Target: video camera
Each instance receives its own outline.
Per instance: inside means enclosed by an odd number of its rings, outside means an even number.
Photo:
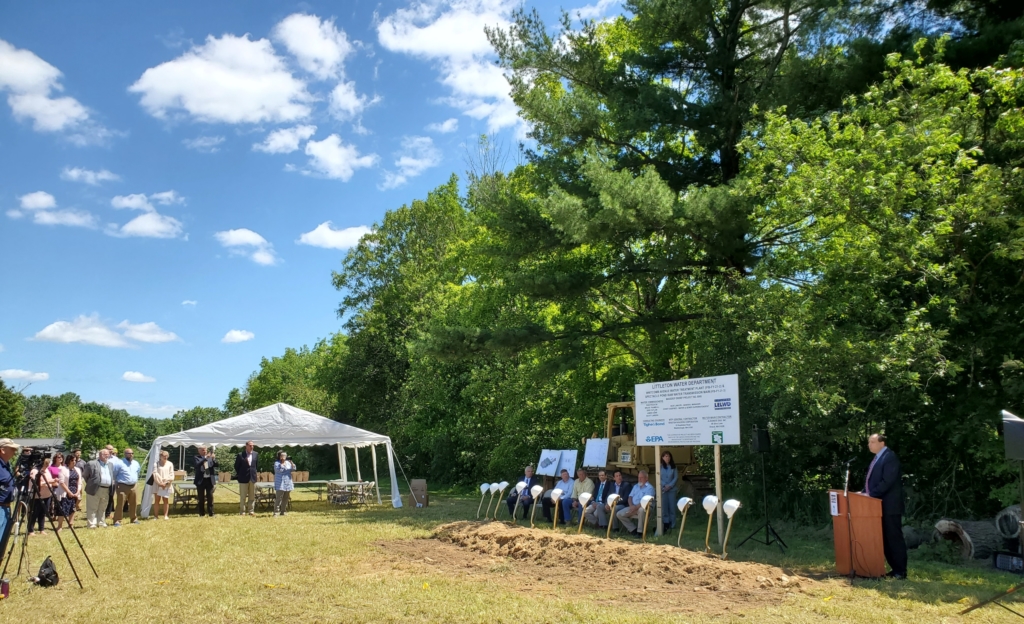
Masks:
[[[45,457],[50,457],[54,452],[54,447],[48,446],[39,446],[35,447],[23,447],[20,455],[18,456],[15,468],[15,475],[16,483],[19,488],[26,483],[29,475],[33,469],[42,467],[42,462]]]

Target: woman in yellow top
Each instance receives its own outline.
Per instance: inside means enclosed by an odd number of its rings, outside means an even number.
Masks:
[[[162,450],[159,455],[159,459],[153,473],[154,499],[154,519],[159,518],[159,506],[162,501],[164,508],[163,520],[169,519],[169,500],[172,493],[172,483],[174,479],[174,468],[173,464],[169,459],[169,454],[167,450]]]

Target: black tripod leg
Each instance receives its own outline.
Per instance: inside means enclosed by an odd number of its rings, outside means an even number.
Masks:
[[[84,589],[84,588],[76,569],[60,535],[57,531],[52,515],[47,514],[47,518],[63,552],[72,570],[80,589]]]
[[[67,522],[70,530],[94,574],[98,580],[99,576],[89,557],[76,532],[69,517],[65,515],[66,516],[62,516]]]
[[[753,538],[761,531],[764,526],[760,526],[756,529],[749,535],[737,545],[737,548],[741,546],[745,543]]]
[[[10,546],[7,553],[3,569],[0,573],[0,578],[6,578],[8,567],[12,558],[19,541],[19,534],[21,530],[21,522],[18,518],[24,516],[19,516],[18,511],[20,503],[15,502],[14,507],[15,512],[11,515],[11,520],[14,524],[14,528],[10,537]],[[20,575],[20,560],[18,574]]]
[[[783,547],[788,548],[788,546],[779,535],[772,526],[768,522],[767,528],[776,541]]]

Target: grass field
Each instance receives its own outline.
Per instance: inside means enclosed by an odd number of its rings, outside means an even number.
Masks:
[[[0,623],[55,618],[60,621],[191,622],[354,622],[407,621],[542,622],[581,620],[592,622],[698,622],[713,621],[772,622],[1016,622],[1019,618],[995,606],[961,617],[955,614],[968,603],[1000,591],[1021,579],[979,565],[961,566],[925,561],[923,552],[912,552],[910,581],[858,581],[852,589],[844,579],[829,579],[832,547],[821,531],[779,527],[791,547],[786,555],[759,544],[730,550],[730,559],[765,562],[817,579],[775,601],[712,615],[650,609],[642,599],[615,600],[622,585],[616,578],[593,578],[582,561],[576,582],[565,585],[546,584],[544,578],[525,578],[518,561],[492,562],[479,569],[471,566],[474,554],[468,551],[455,562],[429,555],[434,540],[424,540],[438,524],[474,517],[478,499],[432,495],[429,508],[396,510],[378,507],[340,509],[315,501],[315,494],[302,492],[288,516],[276,518],[265,512],[254,518],[237,516],[237,496],[221,489],[215,519],[173,515],[170,521],[148,520],[137,526],[77,531],[101,576],[93,578],[69,531],[62,534],[86,587],[79,590],[52,533],[29,540],[29,553],[35,570],[47,554],[55,558],[62,580],[57,588],[38,588],[14,578],[10,598],[0,603]],[[696,524],[685,543],[690,549],[702,544],[703,530]],[[757,524],[750,518],[733,530],[742,537]],[[684,606],[691,592],[680,586],[677,603]],[[676,598],[671,594],[659,596],[661,605]]]

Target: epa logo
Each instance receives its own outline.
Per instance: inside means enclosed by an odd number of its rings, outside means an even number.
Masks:
[[[731,408],[731,398],[721,398],[719,399],[714,399],[714,410],[726,410]]]
[[[664,440],[662,436],[647,436],[646,438],[646,442],[650,443],[651,442],[663,442]]]

